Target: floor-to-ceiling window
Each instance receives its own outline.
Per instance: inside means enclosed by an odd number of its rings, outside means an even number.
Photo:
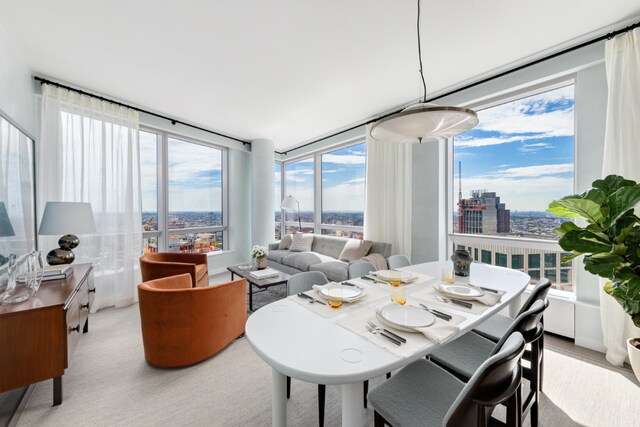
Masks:
[[[280,208],[282,200],[282,164],[278,162],[274,162],[274,193],[275,197],[274,201],[275,213],[274,211],[275,229],[275,239],[278,240],[281,238],[281,210]]]
[[[143,224],[146,252],[161,250],[173,252],[214,252],[225,248],[225,235],[227,228],[224,214],[226,205],[225,176],[226,150],[222,148],[183,137],[145,128],[141,133],[141,165],[143,204]]]
[[[309,157],[295,162],[285,163],[284,168],[284,197],[291,195],[296,199],[298,206],[293,210],[285,211],[285,227],[286,233],[292,233],[299,231],[309,233],[313,233],[315,228],[314,194],[314,157]]]
[[[352,237],[362,239],[363,235],[363,230],[366,177],[365,173],[366,165],[366,147],[365,142],[321,154],[321,183],[322,199],[321,220],[322,234]]]
[[[319,151],[310,156],[283,163],[276,162],[274,168],[275,173],[276,213],[276,237],[280,238],[279,231],[279,208],[283,199],[289,194],[296,199],[300,206],[300,225],[298,221],[298,208],[284,212],[284,230],[288,233],[296,232],[301,228],[303,232],[313,232],[321,234],[363,239],[364,206],[366,179],[366,143],[361,140],[355,143],[346,144],[338,147]],[[279,185],[278,177],[282,177],[284,185]]]
[[[572,263],[561,263],[563,253],[557,244],[558,237],[553,230],[566,220],[545,212],[551,201],[574,192],[574,82],[565,82],[531,92],[521,92],[477,109],[480,122],[476,128],[454,138],[452,151],[451,226],[453,246],[468,248],[475,260],[525,271],[535,279],[548,277],[557,289],[572,291]]]

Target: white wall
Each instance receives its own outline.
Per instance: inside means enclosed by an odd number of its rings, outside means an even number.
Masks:
[[[36,113],[34,109],[33,82],[30,68],[26,60],[22,55],[20,51],[6,35],[0,26],[0,111],[30,135],[35,137],[36,131]]]

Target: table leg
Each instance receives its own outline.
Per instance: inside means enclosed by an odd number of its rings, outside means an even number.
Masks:
[[[272,369],[272,427],[286,427],[287,422],[286,403],[286,376],[275,369]]]
[[[363,385],[361,381],[360,383],[342,384],[342,427],[361,427],[365,425],[364,410],[362,404],[362,397]]]
[[[252,300],[253,292],[253,285],[250,281],[249,283],[249,301],[250,311],[254,312],[253,311],[253,304]]]
[[[58,376],[53,378],[53,406],[61,405],[62,401],[62,395],[63,391],[62,382],[62,376]]]
[[[510,302],[508,306],[509,310],[509,317],[516,319],[514,318],[516,318],[521,307],[521,298],[519,297],[517,298],[516,298]]]

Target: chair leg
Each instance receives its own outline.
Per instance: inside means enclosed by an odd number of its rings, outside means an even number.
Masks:
[[[374,411],[374,427],[384,427],[385,425],[385,419],[376,411]]]
[[[544,368],[543,370],[544,362],[544,332],[543,332],[539,339],[539,389],[540,393],[542,391],[543,379],[543,374]]]
[[[365,380],[363,383],[363,406],[366,410],[368,401],[367,400],[368,388],[369,384],[368,380]]]
[[[319,420],[319,426],[322,427],[324,426],[324,419],[325,401],[326,389],[326,385],[322,384],[318,384],[318,398]]]
[[[506,405],[506,425],[509,427],[520,427],[520,424],[518,420],[520,418],[519,413],[520,415],[521,410],[518,404],[519,401],[518,396],[520,389],[518,388],[511,397],[507,400]]]
[[[290,398],[291,386],[291,377],[287,376],[286,379],[286,396],[288,400]]]
[[[536,427],[538,424],[538,407],[540,383],[540,369],[539,358],[540,354],[539,341],[532,343],[531,364],[530,362],[531,370],[531,374],[530,385],[533,393],[532,404],[530,413],[531,427]]]
[[[391,375],[391,372],[388,372],[386,375],[386,379],[390,379]]]

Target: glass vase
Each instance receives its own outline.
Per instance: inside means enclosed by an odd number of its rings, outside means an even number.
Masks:
[[[42,253],[39,251],[34,251],[18,259],[14,254],[10,256],[8,271],[8,281],[6,290],[0,296],[0,303],[8,304],[19,303],[25,301],[38,292],[42,279],[44,270]]]

